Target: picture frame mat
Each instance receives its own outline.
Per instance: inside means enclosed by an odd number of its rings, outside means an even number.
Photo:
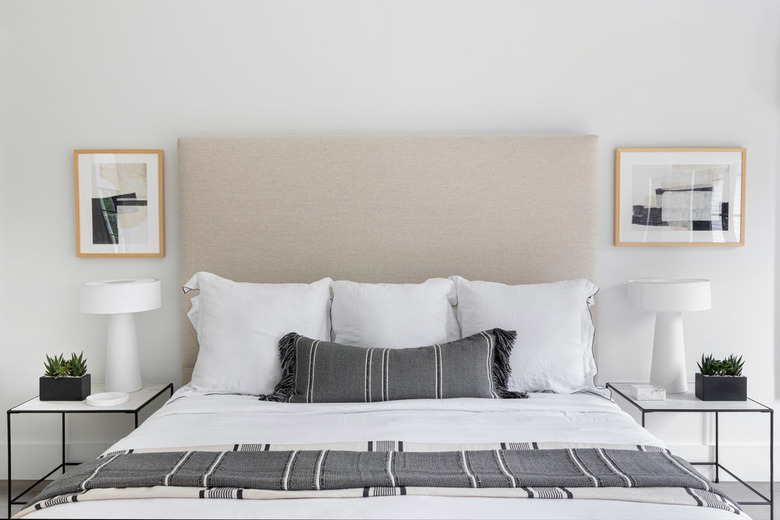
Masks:
[[[615,211],[614,246],[743,246],[745,235],[745,220],[744,216],[746,148],[727,147],[729,148],[617,148],[615,152]],[[717,236],[718,232],[657,230],[637,231],[632,230],[632,196],[631,167],[638,165],[664,165],[676,165],[694,164],[699,165],[730,165],[730,183],[728,188],[732,194],[732,203],[729,207],[729,220],[734,223],[730,230],[721,232],[723,239],[716,242],[712,237]]]
[[[124,150],[108,150],[74,150],[74,168],[76,192],[77,257],[161,257],[165,256],[164,243],[163,165],[163,151],[150,149]],[[93,164],[114,164],[143,163],[147,165],[147,203],[148,219],[150,223],[158,223],[148,227],[148,240],[146,244],[125,244],[121,246],[114,244],[94,244],[89,239],[92,235],[91,200],[92,196],[91,173]]]

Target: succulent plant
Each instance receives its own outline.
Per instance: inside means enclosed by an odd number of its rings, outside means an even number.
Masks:
[[[87,373],[87,363],[83,356],[83,350],[77,357],[75,353],[72,353],[70,360],[68,361],[69,369],[69,375],[76,377],[81,377]]]
[[[711,354],[706,356],[702,354],[701,361],[697,364],[702,375],[709,376],[741,376],[744,363],[742,356],[738,357],[732,354],[723,359],[717,359]]]
[[[724,375],[741,376],[744,363],[742,356],[736,357],[733,353],[730,356],[723,360],[723,371]]]
[[[46,355],[46,361],[44,364],[45,371],[44,375],[51,377],[66,377],[71,376],[76,377],[80,377],[86,374],[87,370],[87,364],[82,352],[79,356],[73,352],[70,359],[66,360],[63,354],[52,356]]]
[[[55,377],[60,377],[63,371],[64,363],[64,359],[62,355],[58,356],[50,357],[47,353],[46,357],[46,361],[44,364],[45,372],[44,376]]]

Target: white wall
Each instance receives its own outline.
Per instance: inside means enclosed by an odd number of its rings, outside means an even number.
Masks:
[[[176,137],[184,135],[227,134],[383,134],[592,133],[600,136],[598,322],[600,381],[647,379],[653,317],[626,309],[625,280],[650,276],[697,276],[713,280],[713,310],[685,316],[690,373],[702,351],[744,354],[751,395],[772,405],[775,401],[775,298],[780,120],[780,5],[770,0],[629,1],[625,0],[450,1],[204,1],[0,0],[0,346],[5,361],[0,376],[0,408],[6,409],[36,393],[44,353],[86,351],[94,378],[103,379],[103,319],[78,313],[77,285],[85,280],[146,275],[164,280],[163,308],[138,317],[145,379],[180,382],[178,328],[183,299],[179,290]],[[613,152],[618,146],[747,146],[747,245],[742,248],[616,248],[612,246]],[[76,259],[72,151],[78,148],[163,148],[165,155],[167,257],[163,259]],[[15,442],[21,440],[14,477],[31,477],[56,457],[58,437],[55,419],[14,418]],[[119,419],[71,422],[74,458],[88,456],[129,429],[131,422]],[[668,442],[693,451],[712,439],[705,420],[674,422],[658,417],[648,424]],[[737,446],[765,442],[766,419],[733,426]],[[757,479],[767,479],[758,459],[749,464],[736,461]],[[1,449],[0,472],[6,469]]]

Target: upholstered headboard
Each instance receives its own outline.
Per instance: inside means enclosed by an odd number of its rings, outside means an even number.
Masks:
[[[179,139],[179,168],[182,283],[197,271],[210,271],[238,281],[271,282],[309,282],[326,276],[365,282],[418,282],[427,278],[459,274],[467,278],[516,283],[540,282],[581,277],[595,279],[595,247],[597,136],[518,136],[382,136],[184,137]],[[197,344],[192,326],[184,319],[182,353],[185,382],[189,380],[197,355]]]

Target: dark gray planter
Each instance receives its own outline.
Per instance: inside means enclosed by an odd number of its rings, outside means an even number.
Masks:
[[[700,373],[695,373],[695,394],[698,399],[706,401],[743,401],[747,400],[747,378],[744,376],[705,376]]]
[[[83,401],[91,392],[91,375],[86,373],[83,377],[62,377],[42,376],[39,380],[39,397],[41,401]]]

